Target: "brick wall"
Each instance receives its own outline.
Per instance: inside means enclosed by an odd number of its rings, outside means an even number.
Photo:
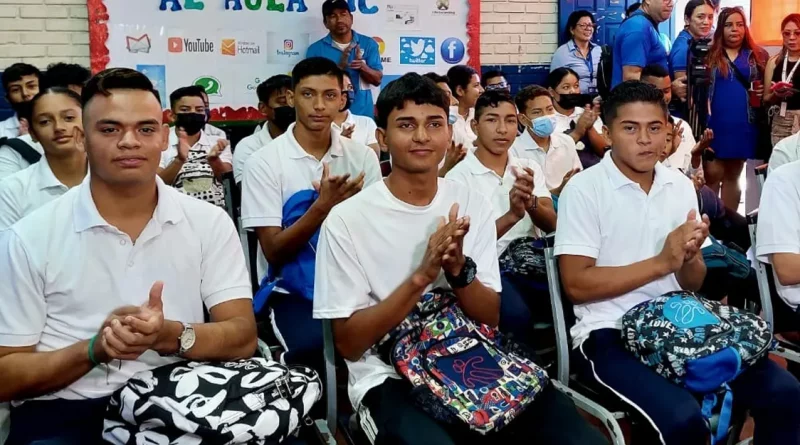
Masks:
[[[85,66],[89,66],[89,42],[86,0],[0,0],[0,70],[16,62],[22,61],[43,68],[49,63],[60,62],[80,63]]]
[[[558,35],[558,0],[481,0],[481,64],[486,65],[549,64],[552,55],[557,47]]]

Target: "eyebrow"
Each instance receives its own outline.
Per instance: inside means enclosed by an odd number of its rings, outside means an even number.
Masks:
[[[121,122],[111,119],[101,119],[97,121],[97,125],[111,125],[124,126]],[[159,122],[155,119],[150,119],[146,120],[140,121],[136,123],[137,126],[146,125],[159,125]]]
[[[661,121],[652,121],[644,123],[636,121],[628,120],[624,120],[619,123],[624,124],[628,124],[643,125],[647,125],[660,124],[665,125],[665,122]]]

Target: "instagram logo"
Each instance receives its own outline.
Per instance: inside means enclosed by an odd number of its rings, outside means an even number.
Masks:
[[[293,50],[294,43],[293,40],[286,39],[288,40],[284,40],[283,46],[285,51],[289,51]]]

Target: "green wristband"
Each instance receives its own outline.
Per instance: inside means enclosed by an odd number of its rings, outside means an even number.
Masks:
[[[89,342],[88,353],[88,357],[91,362],[96,366],[100,366],[102,364],[96,360],[93,349],[96,341],[97,339],[97,335],[96,335],[91,338]]]

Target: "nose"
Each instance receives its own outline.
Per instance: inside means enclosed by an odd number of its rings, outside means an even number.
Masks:
[[[314,110],[319,111],[323,111],[325,108],[324,100],[322,95],[316,95],[313,101],[313,104]]]
[[[412,139],[415,143],[424,144],[430,141],[430,137],[425,126],[426,125],[419,125],[413,133],[412,135]]]
[[[136,136],[135,131],[124,131],[121,138],[118,143],[118,147],[122,149],[138,149],[141,144]]]

